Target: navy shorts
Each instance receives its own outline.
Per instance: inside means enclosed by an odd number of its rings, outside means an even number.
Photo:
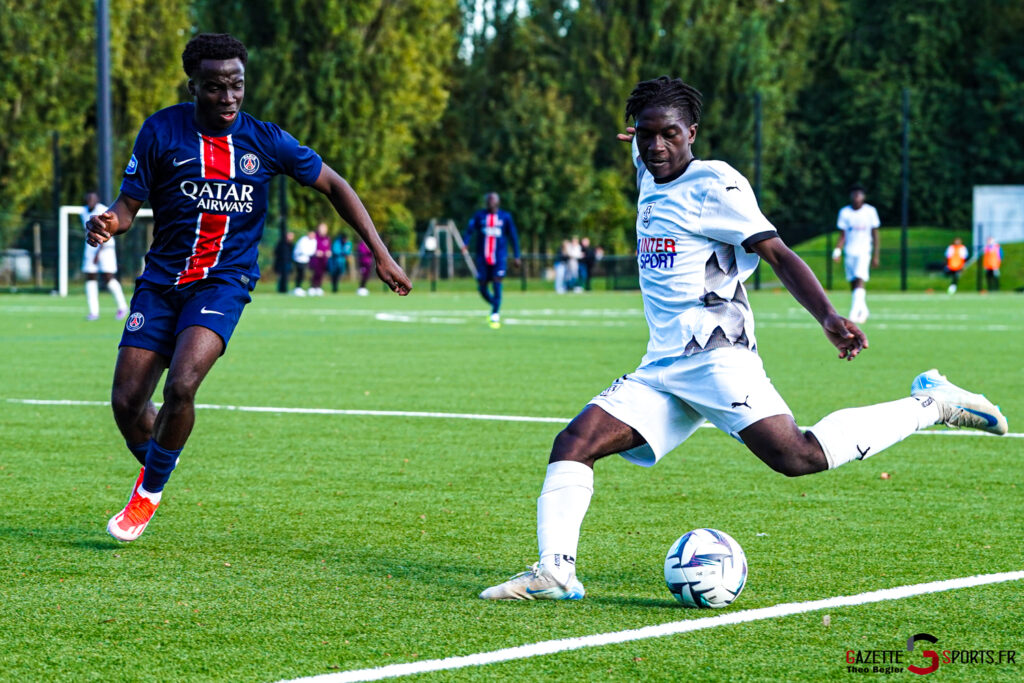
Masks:
[[[478,280],[483,281],[489,281],[505,278],[507,267],[507,263],[502,261],[492,265],[488,265],[482,259],[477,261]]]
[[[245,306],[251,300],[248,285],[217,279],[205,279],[183,288],[155,284],[138,279],[119,347],[136,347],[153,351],[169,358],[173,356],[177,337],[187,327],[200,326],[211,330],[220,336],[224,344],[224,351]]]

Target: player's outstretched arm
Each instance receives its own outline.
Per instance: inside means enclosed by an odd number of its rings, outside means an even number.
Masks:
[[[90,246],[97,246],[106,242],[112,237],[125,232],[129,230],[135,217],[143,202],[127,196],[121,193],[115,202],[107,211],[92,217],[86,222],[86,240]]]
[[[814,274],[802,259],[786,246],[780,238],[774,237],[756,243],[750,248],[770,265],[784,286],[804,308],[808,310],[821,325],[827,338],[839,351],[839,357],[851,360],[869,345],[866,336],[854,323],[838,315]]]
[[[374,255],[378,277],[393,291],[403,296],[408,294],[412,288],[411,282],[400,266],[396,263],[383,243],[363,204],[351,186],[336,172],[327,165],[323,163],[320,174],[313,187],[328,197],[339,216],[355,229]]]

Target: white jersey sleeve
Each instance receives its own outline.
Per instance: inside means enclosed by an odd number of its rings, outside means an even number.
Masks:
[[[634,134],[631,144],[631,155],[634,166],[636,170],[636,179],[638,190],[640,187],[643,176],[647,172],[646,167],[641,158],[636,140],[636,136]]]
[[[850,227],[849,215],[848,207],[843,207],[838,214],[836,224],[837,229],[841,231],[847,231]]]
[[[752,244],[767,238],[777,236],[777,231],[761,212],[749,182],[738,173],[729,177],[725,177],[710,187],[704,200],[700,216],[699,231],[703,236],[716,241],[742,247],[750,253]]]

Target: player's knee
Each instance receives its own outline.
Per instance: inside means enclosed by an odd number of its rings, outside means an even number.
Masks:
[[[120,385],[114,387],[111,393],[111,402],[112,408],[116,416],[120,419],[126,419],[130,420],[140,414],[145,409],[147,397],[144,396],[133,387],[129,386]]]
[[[827,462],[819,448],[812,448],[811,444],[799,443],[790,444],[775,444],[761,450],[758,455],[775,471],[788,477],[797,477],[815,473],[827,468]]]
[[[588,440],[571,424],[556,435],[552,448],[551,457],[552,461],[559,460],[569,460],[581,462],[589,462],[594,459],[594,455],[591,451]]]
[[[186,377],[169,379],[165,384],[163,394],[165,403],[176,404],[186,404],[193,403],[198,389],[198,382]]]

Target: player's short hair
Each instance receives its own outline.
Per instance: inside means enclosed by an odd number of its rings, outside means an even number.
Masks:
[[[189,40],[182,54],[182,63],[185,74],[191,78],[198,69],[202,60],[206,59],[217,60],[227,60],[237,58],[242,62],[243,66],[247,64],[247,50],[244,44],[229,34],[221,34],[203,33],[195,36]]]
[[[703,105],[703,96],[699,91],[678,78],[671,78],[667,76],[661,76],[655,79],[642,81],[635,86],[626,103],[625,114],[626,121],[635,120],[644,109],[650,106],[658,106],[676,109],[679,113],[690,125],[699,124]]]
[[[849,193],[858,192],[865,193],[866,195],[866,190],[863,184],[858,182],[852,184],[849,188]]]

